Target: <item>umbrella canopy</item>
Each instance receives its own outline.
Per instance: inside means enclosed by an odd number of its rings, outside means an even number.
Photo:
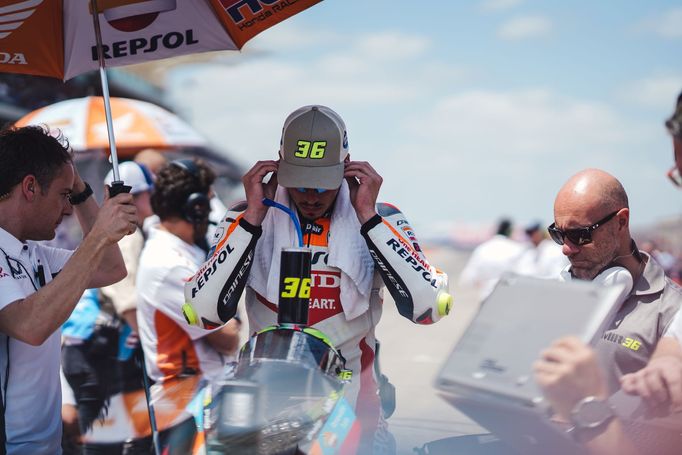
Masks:
[[[103,53],[106,66],[118,66],[206,51],[239,49],[255,35],[321,1],[314,0],[97,0],[98,17],[101,31]],[[91,0],[0,0],[0,72],[22,73],[67,79],[99,67]]]
[[[155,148],[160,149],[175,148],[208,147],[207,141],[188,124],[172,113],[156,105],[142,101],[130,99],[111,97],[112,118],[119,155],[125,158],[144,148]],[[16,122],[16,126],[37,125],[45,124],[52,129],[59,129],[68,140],[74,151],[78,152],[95,149],[105,149],[109,147],[104,107],[101,97],[86,97],[63,101],[39,109],[28,114]]]

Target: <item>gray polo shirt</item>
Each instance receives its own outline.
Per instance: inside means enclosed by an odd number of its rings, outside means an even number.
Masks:
[[[662,268],[655,260],[645,253],[641,252],[642,256],[646,258],[646,264],[642,274],[635,284],[631,293],[618,311],[612,324],[595,346],[607,376],[607,380],[612,394],[620,388],[619,378],[625,374],[635,372],[646,366],[655,349],[658,340],[663,336],[682,303],[682,290],[666,277]]]

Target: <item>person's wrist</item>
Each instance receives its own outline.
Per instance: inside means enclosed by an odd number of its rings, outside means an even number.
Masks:
[[[254,226],[260,226],[264,219],[267,212],[267,207],[263,205],[263,210],[255,209],[249,206],[245,211],[243,217],[248,223]]]
[[[377,215],[377,214],[376,210],[366,210],[364,211],[357,211],[357,214],[360,224],[364,224],[372,218]]]
[[[69,200],[71,204],[75,206],[80,204],[84,202],[93,195],[93,191],[89,184],[85,181],[81,181],[82,183],[82,188],[79,190],[75,184],[74,186],[74,190],[69,196]]]

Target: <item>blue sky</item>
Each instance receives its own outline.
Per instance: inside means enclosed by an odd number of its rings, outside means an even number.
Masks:
[[[533,220],[552,221],[552,203],[557,190],[570,175],[587,167],[599,167],[619,177],[630,195],[633,225],[642,225],[682,213],[682,198],[663,175],[672,164],[672,148],[662,124],[682,86],[682,5],[672,1],[554,1],[486,0],[472,2],[381,0],[327,0],[252,39],[240,53],[220,53],[212,62],[176,67],[168,76],[169,97],[179,112],[215,143],[248,168],[258,159],[276,158],[282,123],[289,112],[304,104],[325,104],[336,110],[346,121],[352,158],[369,161],[385,178],[380,198],[400,206],[417,230],[431,236],[458,226],[488,225],[504,214],[523,224]]]

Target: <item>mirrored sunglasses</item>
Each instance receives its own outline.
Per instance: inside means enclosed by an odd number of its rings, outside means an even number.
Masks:
[[[305,193],[309,190],[312,190],[319,194],[322,194],[330,190],[326,189],[318,188],[299,188],[301,187],[295,189],[301,193]]]

